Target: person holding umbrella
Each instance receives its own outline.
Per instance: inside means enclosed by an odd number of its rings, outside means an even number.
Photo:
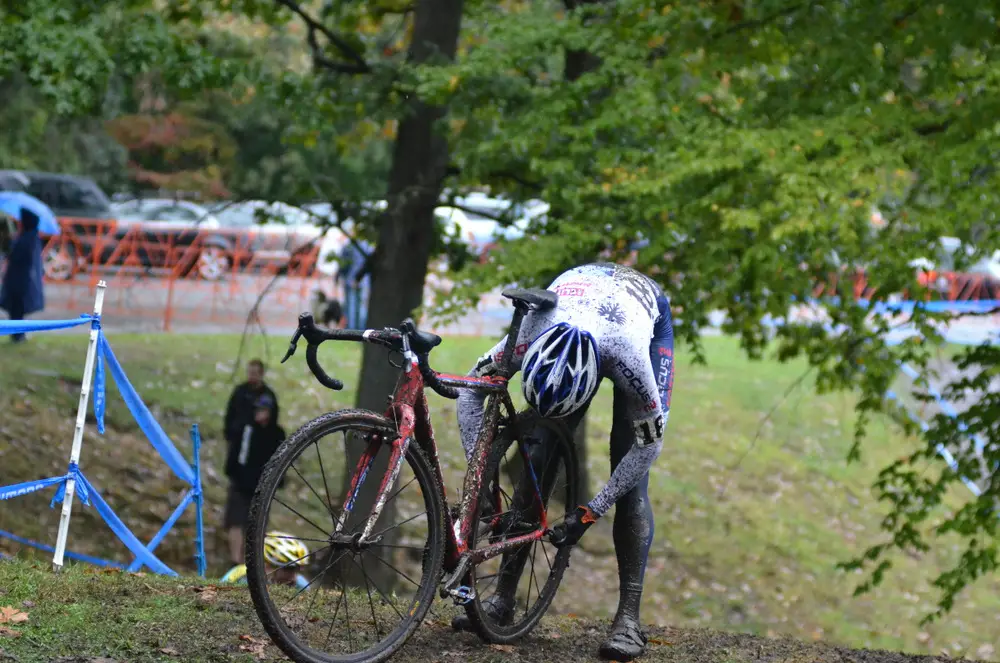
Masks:
[[[0,286],[0,307],[6,310],[12,320],[23,320],[25,316],[44,309],[44,297],[42,281],[42,262],[41,241],[38,234],[39,217],[28,210],[21,210],[21,230],[17,237],[13,240],[7,262],[7,268]],[[17,343],[26,341],[26,334],[12,334],[12,342]]]
[[[20,192],[0,192],[0,211],[20,220],[20,231],[11,244],[5,271],[0,289],[0,307],[6,311],[12,320],[22,320],[26,316],[44,309],[42,243],[38,233],[59,234],[59,227],[54,215],[47,206],[36,198]],[[26,341],[26,334],[12,334],[12,342],[17,343]]]

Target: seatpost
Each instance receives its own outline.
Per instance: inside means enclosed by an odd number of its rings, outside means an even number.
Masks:
[[[503,353],[501,364],[501,373],[505,378],[510,379],[513,374],[511,366],[513,360],[521,325],[524,317],[530,309],[529,305],[516,299],[513,303],[515,310],[508,333],[507,340]]]

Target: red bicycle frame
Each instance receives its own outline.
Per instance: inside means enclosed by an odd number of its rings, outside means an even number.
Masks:
[[[449,530],[446,570],[452,571],[462,556],[468,553],[468,562],[475,565],[529,542],[542,539],[548,527],[546,510],[541,508],[541,524],[536,531],[511,538],[470,552],[467,544],[474,516],[477,512],[483,477],[502,406],[509,418],[515,411],[507,389],[508,379],[500,376],[479,378],[446,374],[436,374],[437,380],[446,387],[484,391],[491,397],[485,409],[482,427],[465,477],[463,495],[458,518]],[[383,477],[378,496],[362,532],[361,541],[370,535],[382,511],[401,468],[409,444],[414,441],[424,450],[432,461],[433,472],[444,487],[438,452],[425,391],[427,385],[419,369],[417,357],[411,353],[406,359],[403,376],[385,416],[398,424],[397,436],[391,443],[389,469]],[[348,497],[335,532],[340,533],[379,448],[385,441],[379,436],[370,441],[353,473]],[[542,503],[540,488],[535,481],[536,498]],[[500,513],[502,505],[496,504],[496,513]]]

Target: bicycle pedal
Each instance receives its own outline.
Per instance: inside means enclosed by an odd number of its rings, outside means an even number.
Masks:
[[[465,586],[461,586],[448,592],[450,594],[456,605],[465,605],[474,600],[476,596],[475,592],[472,588]]]

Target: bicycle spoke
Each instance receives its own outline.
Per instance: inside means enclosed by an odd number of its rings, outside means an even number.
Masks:
[[[426,511],[415,515],[402,522],[395,525],[389,527],[371,535],[368,539],[374,539],[377,537],[382,535],[387,532],[402,526],[410,522],[423,515],[427,515]]]
[[[534,564],[536,547],[533,544],[530,556],[530,571],[529,582],[526,601],[526,616],[530,609],[530,596],[532,581],[534,580],[539,597],[541,597],[541,590],[535,577]]]
[[[542,551],[547,563],[550,573],[552,570],[552,565],[546,549],[544,545],[545,544],[541,544]]]
[[[336,622],[336,619],[339,613],[340,607],[345,597],[346,588],[342,585],[342,592],[335,609],[335,612],[331,620],[330,628],[328,630],[327,636],[324,642],[323,648],[326,649],[334,627]]]
[[[534,577],[532,573],[529,576],[529,583],[527,589],[525,601],[525,615],[528,615],[530,611],[530,595],[532,583]]]
[[[405,619],[404,615],[399,610],[396,606],[394,601],[379,587],[374,578],[371,578],[371,584],[384,601],[392,608],[401,619]],[[362,573],[367,575],[362,565]],[[357,563],[355,563],[356,567]],[[363,557],[362,562],[363,564]]]
[[[349,609],[349,599],[345,597],[345,601],[344,605],[345,609],[345,616],[347,628],[348,645],[353,651],[353,643],[351,637],[351,631]],[[346,583],[342,583],[343,587],[343,590],[346,594],[347,588]]]
[[[311,525],[316,529],[321,532],[328,535],[329,533],[322,528],[315,524],[314,522],[286,504],[275,496],[273,499],[293,513],[295,514]]]
[[[321,453],[320,452],[317,439],[313,444],[314,448],[316,449],[316,453],[321,473],[323,480],[325,493],[327,497],[327,502],[332,516],[333,514],[332,507],[333,501],[331,497],[325,471]],[[336,523],[336,518],[334,518],[334,527]]]
[[[314,578],[296,592],[278,611],[282,610],[287,606],[305,591],[317,580]],[[341,556],[336,559],[327,566],[324,572],[335,565],[346,553],[341,553]]]
[[[307,608],[306,615],[307,621],[317,598],[321,592],[312,592],[312,596],[309,607]],[[320,576],[320,582],[319,584],[322,588],[323,582],[327,573],[331,567],[326,567],[328,568],[324,569]]]
[[[330,539],[315,539],[297,536],[285,535],[269,534],[268,536],[271,538],[289,540],[312,542],[328,544],[330,543]]]
[[[337,520],[337,516],[334,512],[331,505],[326,502],[312,486],[310,482],[305,478],[295,466],[294,461],[290,465],[291,469],[295,471],[299,478],[306,484],[309,489],[319,500],[327,510],[331,517],[333,525],[335,526]]]
[[[400,575],[411,583],[415,586],[419,588],[419,583],[415,582],[411,578],[401,571],[397,569],[391,564],[387,562],[377,554],[371,551],[372,556],[377,560],[386,566]]]
[[[382,636],[371,595],[371,591],[368,580],[368,575],[364,568],[363,554],[360,561],[360,568],[365,581],[365,587],[368,598],[377,636],[381,639]],[[354,557],[352,554],[351,560],[354,564]]]
[[[267,575],[269,576],[278,571],[293,566],[298,566],[300,561],[304,560],[332,547],[332,545],[327,542],[326,546],[310,552],[303,556],[277,567]]]

